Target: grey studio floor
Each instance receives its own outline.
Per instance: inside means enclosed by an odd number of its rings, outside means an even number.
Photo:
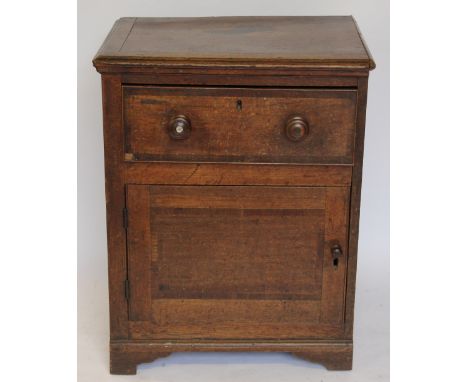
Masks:
[[[91,280],[89,273],[84,284],[79,282],[78,309],[78,382],[129,381],[158,381],[177,382],[182,381],[201,382],[240,381],[244,382],[255,381],[281,382],[302,381],[354,381],[358,382],[373,381],[389,381],[389,286],[388,267],[380,262],[383,257],[361,252],[358,263],[357,290],[356,298],[354,338],[354,359],[353,370],[344,372],[328,371],[320,365],[301,360],[285,353],[175,353],[168,357],[138,366],[137,375],[131,376],[115,376],[109,374],[108,359],[108,318],[106,278]]]

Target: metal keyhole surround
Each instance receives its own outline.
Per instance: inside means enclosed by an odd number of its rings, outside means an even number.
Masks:
[[[331,251],[333,260],[333,265],[335,269],[338,267],[339,262],[339,258],[343,256],[343,253],[341,248],[339,244],[336,244],[331,247]]]

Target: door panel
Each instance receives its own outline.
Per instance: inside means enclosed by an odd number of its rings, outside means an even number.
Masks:
[[[336,337],[342,332],[346,262],[347,223],[349,187],[186,186],[129,185],[127,189],[128,228],[128,273],[130,284],[129,315],[130,325],[130,337],[136,339],[205,338],[328,338]],[[337,265],[333,263],[330,247],[338,243],[344,252]]]

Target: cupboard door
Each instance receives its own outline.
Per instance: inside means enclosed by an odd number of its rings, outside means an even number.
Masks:
[[[194,186],[127,185],[128,228],[127,232],[130,338],[135,339],[177,339],[280,338],[337,338],[343,333],[344,299],[347,249],[347,231],[349,188],[345,187]]]

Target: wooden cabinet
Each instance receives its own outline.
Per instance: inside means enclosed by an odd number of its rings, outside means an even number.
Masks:
[[[117,21],[93,62],[102,77],[105,151],[111,341],[110,346],[112,374],[135,374],[137,364],[180,351],[286,351],[337,370],[352,368],[352,333],[362,161],[368,72],[375,66],[351,17],[235,17],[231,18],[125,18]]]

